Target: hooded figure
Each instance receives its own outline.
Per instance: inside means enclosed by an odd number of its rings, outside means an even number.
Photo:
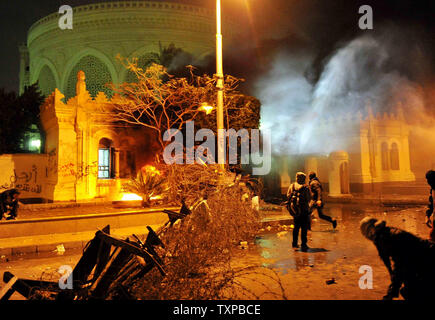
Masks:
[[[288,209],[294,220],[293,240],[292,247],[294,248],[298,248],[298,242],[299,230],[301,230],[301,248],[304,252],[308,250],[307,241],[307,233],[309,226],[309,221],[310,209],[309,211],[310,194],[309,187],[305,183],[306,179],[306,175],[302,172],[298,172],[296,175],[296,182],[291,185],[288,190],[287,194],[288,202]]]
[[[435,278],[432,276],[435,269],[435,244],[428,240],[422,239],[406,231],[396,228],[386,226],[386,221],[380,221],[374,218],[367,217],[360,221],[360,230],[363,235],[374,243],[382,260],[387,268],[391,279],[391,283],[386,294],[383,298],[386,300],[390,300],[399,296],[399,292],[407,300],[412,300],[431,299],[435,298]]]
[[[430,191],[428,208],[426,212],[426,225],[430,228],[432,228],[430,234],[430,239],[435,242],[434,218],[431,222],[431,216],[433,215],[434,207],[434,203],[433,203],[435,196],[435,171],[433,170],[429,170],[426,174],[427,183],[428,183],[431,188]]]
[[[0,194],[0,220],[2,219],[4,215],[9,214],[9,216],[5,218],[8,220],[15,219],[17,215],[18,207],[19,207],[18,200],[20,193],[17,189],[10,189]]]
[[[315,172],[309,172],[309,184],[311,195],[312,200],[310,202],[310,211],[312,212],[317,209],[318,214],[320,219],[322,219],[331,223],[334,229],[335,229],[337,225],[337,221],[329,216],[325,215],[323,212],[324,200],[323,202],[322,191],[323,191],[321,183],[317,177]],[[311,230],[311,226],[309,229]]]

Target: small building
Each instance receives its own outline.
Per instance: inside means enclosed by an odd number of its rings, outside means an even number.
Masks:
[[[313,130],[311,139],[326,145],[334,146],[336,151],[329,153],[289,155],[290,156],[275,156],[276,167],[274,172],[279,174],[281,194],[285,192],[297,171],[303,171],[307,173],[311,171],[317,172],[323,183],[331,196],[340,196],[353,193],[375,193],[380,192],[388,186],[398,186],[404,183],[415,183],[416,177],[412,169],[410,145],[410,135],[413,129],[407,123],[402,108],[398,107],[393,114],[374,115],[372,109],[368,106],[366,116],[360,113],[337,118],[325,119],[320,120]],[[276,177],[270,177],[265,180],[276,180]],[[419,166],[418,171],[419,175],[423,174]],[[413,149],[414,154],[420,150]],[[394,188],[390,188],[390,192],[394,192]],[[413,141],[420,138],[414,137]]]

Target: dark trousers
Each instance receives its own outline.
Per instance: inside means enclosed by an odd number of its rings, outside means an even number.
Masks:
[[[304,215],[304,216],[296,218],[294,218],[293,242],[292,245],[295,246],[298,244],[299,231],[301,230],[301,243],[302,247],[307,246],[307,233],[309,225],[309,217],[308,215]]]
[[[331,217],[324,214],[323,213],[323,206],[317,207],[319,206],[314,206],[313,208],[313,212],[316,208],[320,219],[326,220],[327,221],[331,223],[333,222],[333,219]]]

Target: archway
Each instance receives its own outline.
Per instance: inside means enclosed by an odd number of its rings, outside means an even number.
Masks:
[[[65,89],[65,93],[66,99],[76,96],[77,73],[81,70],[85,72],[86,78],[86,86],[88,90],[92,97],[94,97],[100,92],[104,92],[109,98],[113,95],[113,91],[106,85],[112,83],[113,81],[110,70],[101,60],[96,57],[92,55],[86,55],[79,60],[75,65],[70,72],[66,82]]]
[[[382,170],[386,171],[389,170],[389,156],[388,145],[385,141],[381,146],[381,150],[382,166]]]
[[[399,157],[399,151],[397,143],[393,143],[391,147],[390,154],[390,166],[391,170],[400,170]]]
[[[55,77],[52,71],[49,66],[45,65],[41,70],[38,77],[38,84],[39,88],[41,91],[42,95],[46,97],[52,93],[53,93],[57,85]]]

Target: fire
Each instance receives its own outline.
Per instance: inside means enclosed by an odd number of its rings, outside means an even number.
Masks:
[[[154,196],[149,198],[151,199],[149,200],[160,200],[164,197],[160,196]]]
[[[151,165],[148,165],[142,168],[143,171],[151,174],[152,175],[157,175],[161,176],[161,172],[155,167]]]
[[[131,193],[123,193],[122,196],[121,201],[142,201],[143,199],[139,195]]]

